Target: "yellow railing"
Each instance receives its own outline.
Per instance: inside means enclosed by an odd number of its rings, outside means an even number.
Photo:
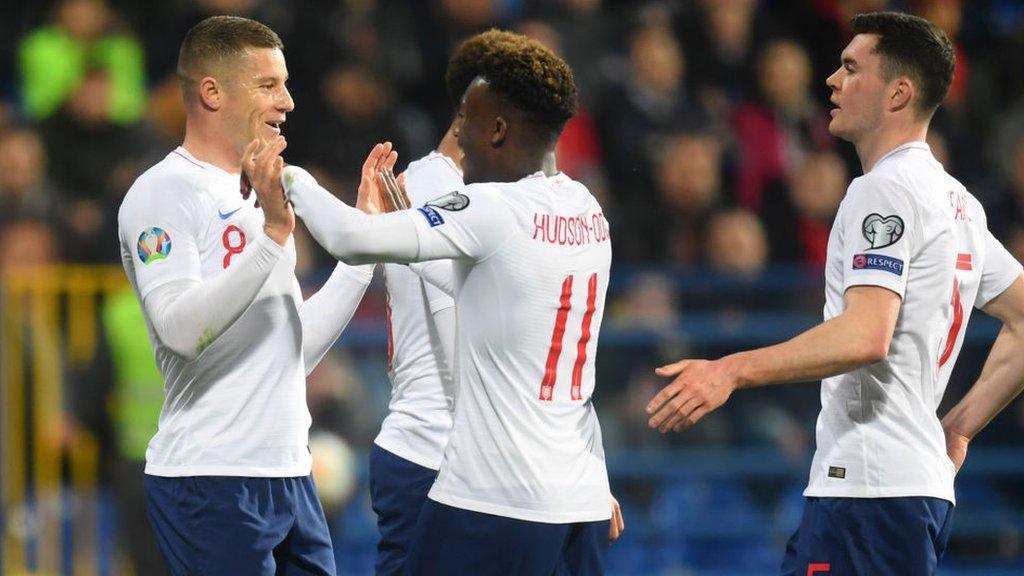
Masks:
[[[3,365],[0,374],[0,433],[3,455],[0,477],[3,487],[3,574],[65,574],[68,564],[75,575],[97,574],[99,448],[95,438],[84,431],[70,432],[64,406],[67,373],[80,372],[94,360],[99,330],[98,302],[104,295],[125,289],[127,282],[120,266],[59,266],[13,271],[2,277],[1,340]],[[63,538],[65,519],[70,519],[70,539]],[[72,498],[63,497],[69,487]]]

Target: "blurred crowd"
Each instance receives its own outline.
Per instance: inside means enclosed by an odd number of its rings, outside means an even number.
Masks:
[[[433,149],[454,113],[442,81],[448,55],[461,39],[495,25],[533,36],[566,58],[575,71],[581,102],[580,112],[568,125],[557,149],[559,167],[598,194],[611,225],[616,268],[641,267],[612,295],[609,325],[661,335],[649,365],[687,349],[674,335],[680,314],[711,312],[728,315],[749,308],[820,311],[820,292],[765,294],[756,281],[784,269],[813,279],[823,266],[829,227],[849,181],[862,172],[851,147],[828,134],[829,91],[823,80],[837,67],[840,50],[850,38],[849,17],[860,12],[884,9],[910,10],[938,24],[954,41],[958,60],[953,86],[928,135],[934,154],[986,205],[993,230],[1024,260],[1024,76],[1024,6],[1012,0],[683,0],[652,2],[609,0],[189,0],[148,3],[127,0],[56,0],[18,3],[5,11],[0,38],[0,268],[60,262],[117,264],[116,207],[134,178],[180,142],[185,121],[174,67],[183,33],[203,17],[214,14],[242,14],[268,23],[284,39],[296,108],[285,125],[289,161],[306,167],[343,199],[353,200],[359,165],[374,142],[394,140],[403,164]],[[739,296],[714,289],[702,296],[681,292],[679,281],[664,270],[699,270],[757,288]],[[330,261],[300,233],[300,274],[315,279]],[[637,399],[657,384],[615,365],[623,381],[638,382]],[[366,322],[380,321],[381,300],[370,298],[359,316]],[[367,442],[377,423],[366,417],[357,441]]]
[[[582,106],[557,145],[558,168],[584,183],[599,197],[612,228],[615,268],[606,326],[619,337],[602,340],[598,399],[609,448],[662,445],[667,441],[646,427],[642,406],[661,385],[650,367],[680,356],[730,353],[744,338],[685,338],[678,326],[709,326],[753,338],[742,319],[753,312],[770,314],[757,328],[771,328],[773,312],[821,318],[821,276],[831,222],[850,181],[862,172],[852,148],[828,134],[829,89],[825,85],[850,37],[849,20],[856,13],[887,9],[909,10],[938,24],[955,43],[957,64],[951,93],[935,118],[928,138],[934,155],[985,204],[991,229],[1024,261],[1024,47],[1024,5],[1018,0],[294,0],[20,0],[8,3],[0,23],[0,272],[53,263],[117,264],[116,207],[135,178],[181,142],[185,117],[174,67],[184,32],[206,15],[239,14],[267,23],[283,38],[295,108],[283,130],[289,141],[287,161],[308,168],[330,190],[352,203],[361,163],[374,142],[392,140],[400,153],[399,168],[434,148],[454,114],[442,81],[449,54],[463,38],[495,26],[534,37],[564,57],[574,69]],[[364,356],[358,339],[329,357],[309,380],[314,427],[328,429],[360,451],[373,441],[389,390],[378,343]],[[673,443],[711,445],[772,443],[797,460],[806,456],[818,407],[816,388],[792,388],[750,393]],[[129,299],[109,299],[102,328],[108,337],[98,361],[79,377],[72,410],[79,423],[109,438],[111,426],[138,436],[121,455],[137,463],[145,450],[145,434],[109,415],[105,398],[119,378],[119,345],[140,340],[140,317]],[[324,279],[330,259],[298,230],[299,274],[312,287]],[[380,287],[365,301],[351,328],[382,331],[384,306]],[[133,400],[154,426],[160,399],[158,373],[149,371],[155,394]],[[995,425],[1024,431],[1024,408]],[[963,363],[975,371],[985,353],[965,348]],[[958,395],[970,378],[969,372],[951,383]]]

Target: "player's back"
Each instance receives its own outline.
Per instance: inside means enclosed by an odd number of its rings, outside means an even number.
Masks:
[[[295,274],[295,244],[291,239],[251,306],[213,342],[203,339],[196,343],[198,355],[193,360],[178,355],[162,342],[147,314],[146,320],[157,362],[165,381],[165,397],[158,429],[147,450],[147,473],[162,476],[222,475],[235,476],[301,476],[309,473],[310,459],[307,444],[310,416],[306,405],[300,330],[296,330],[301,296]],[[245,252],[245,246],[263,234],[263,212],[238,196],[238,177],[199,160],[180,147],[137,179],[126,195],[119,212],[119,234],[123,266],[141,302],[166,283],[183,280],[206,281],[227,271]]]
[[[440,339],[449,336],[435,324],[433,314],[455,305],[452,298],[422,279],[406,265],[384,264],[385,278],[388,295],[388,363],[392,389],[388,414],[375,441],[377,445],[411,462],[436,470],[439,466],[452,424],[451,416],[454,379]],[[411,164],[406,171],[406,190],[414,206],[420,206],[442,194],[463,188],[462,174],[450,159],[439,153],[433,152]]]
[[[873,497],[904,496],[932,496],[953,501],[953,466],[946,455],[944,437],[936,412],[961,346],[972,308],[986,303],[1009,284],[989,273],[1000,267],[1002,249],[987,230],[985,214],[979,202],[935,160],[922,142],[902,146],[879,161],[871,172],[854,181],[840,211],[829,247],[843,258],[830,258],[825,316],[830,319],[844,310],[843,296],[847,288],[861,284],[884,286],[902,295],[901,309],[886,359],[822,382],[822,411],[818,426],[818,446],[807,495]]]
[[[611,257],[607,222],[598,203],[584,186],[561,174],[549,178],[539,173],[513,183],[473,185],[443,201],[429,204],[451,212],[450,219],[469,205],[492,222],[492,232],[501,235],[491,252],[455,263],[459,322],[456,359],[458,382],[453,433],[430,498],[453,506],[532,521],[569,522],[601,520],[609,517],[609,495],[600,428],[591,399],[594,388],[594,358],[603,314]]]

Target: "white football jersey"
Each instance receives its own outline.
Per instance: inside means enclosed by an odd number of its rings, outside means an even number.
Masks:
[[[455,289],[458,318],[456,353],[457,392],[453,426],[438,477],[428,497],[450,506],[529,521],[563,523],[606,520],[611,516],[610,495],[600,428],[592,400],[598,334],[602,320],[611,259],[608,224],[597,201],[583,185],[560,173],[550,178],[538,173],[516,182],[476,184],[437,199],[410,213],[416,224],[420,261],[460,253],[454,263]]]
[[[384,264],[388,300],[388,366],[392,387],[388,414],[375,441],[378,446],[418,465],[436,470],[440,467],[443,452],[451,429],[454,382],[449,360],[439,339],[454,332],[455,326],[436,326],[434,313],[455,306],[454,299],[423,279],[404,265]],[[453,192],[463,187],[462,174],[451,160],[441,153],[434,152],[410,164],[406,172],[406,190],[414,207],[420,206],[444,192]],[[453,315],[443,317],[442,322],[455,323]]]
[[[878,161],[870,172],[854,180],[841,204],[829,240],[826,273],[826,321],[844,312],[844,291],[855,285],[881,286],[902,296],[901,308],[887,357],[882,361],[822,381],[822,408],[816,428],[817,446],[805,495],[824,497],[880,497],[925,496],[954,501],[954,466],[947,456],[943,430],[936,413],[961,346],[972,308],[983,306],[1006,289],[1021,274],[1021,266],[987,230],[986,217],[979,202],[935,160],[926,144],[917,141],[897,148]]]
[[[301,330],[296,330],[302,298],[295,274],[295,246],[290,238],[281,257],[250,307],[192,361],[177,355],[161,342],[148,317],[147,324],[159,368],[165,380],[165,396],[158,431],[147,448],[145,473],[160,476],[224,475],[262,477],[292,477],[309,475],[312,464],[306,441],[311,420],[306,403]],[[122,261],[128,277],[141,303],[156,287],[182,279],[205,281],[223,273],[263,231],[263,212],[254,207],[254,199],[244,203],[239,194],[239,176],[198,160],[180,146],[137,179],[122,202],[118,218]]]

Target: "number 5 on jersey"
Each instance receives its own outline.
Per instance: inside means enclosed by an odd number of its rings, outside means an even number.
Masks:
[[[560,304],[557,312],[539,395],[540,401],[552,401],[558,374],[558,365],[563,345],[563,339],[568,317],[572,304],[574,275],[569,275],[564,279],[561,290]],[[586,308],[582,321],[581,334],[577,346],[577,351],[571,378],[570,396],[573,401],[582,400],[581,388],[583,368],[587,358],[586,349],[591,335],[590,326],[595,310],[597,291],[597,273],[589,275]]]

